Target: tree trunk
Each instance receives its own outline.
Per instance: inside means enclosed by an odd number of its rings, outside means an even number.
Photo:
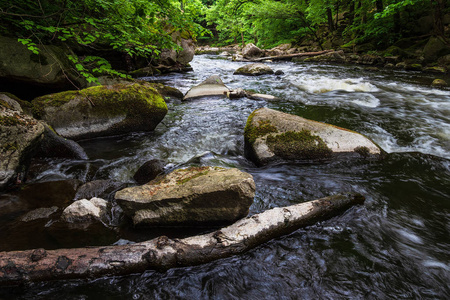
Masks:
[[[325,54],[331,52],[335,51],[333,50],[322,50],[324,51],[312,52],[308,52],[291,54],[285,55],[273,56],[258,58],[252,59],[249,61],[255,61],[274,60],[285,60],[290,59],[295,57],[314,56]]]
[[[401,22],[400,12],[398,11],[396,11],[393,16],[394,22],[394,33],[399,34],[401,33],[401,26],[400,22]]]
[[[378,13],[379,13],[383,12],[384,8],[383,9],[383,4],[382,0],[376,0],[376,9]]]
[[[345,194],[332,196],[287,207],[276,208],[242,219],[231,225],[211,233],[180,239],[170,239],[164,236],[144,242],[128,245],[50,250],[39,249],[22,251],[0,252],[0,285],[20,284],[25,282],[55,280],[79,278],[94,278],[106,275],[121,275],[142,272],[148,269],[166,270],[170,268],[202,264],[215,260],[244,252],[273,238],[292,232],[297,229],[322,219],[330,217],[351,206],[363,202],[365,198],[357,194]]]
[[[339,0],[337,1],[336,2],[336,7],[335,5],[336,15],[335,22],[335,26],[336,30],[338,28],[339,14],[339,10],[340,4]]]
[[[445,4],[443,0],[431,0],[431,5],[434,6],[434,15],[433,13],[434,20],[433,29],[433,33],[438,36],[444,36],[443,14],[443,12],[445,8]]]
[[[328,28],[330,32],[334,31],[334,27],[332,13],[331,8],[327,8],[326,10],[327,14],[328,24]]]
[[[351,0],[349,4],[349,24],[352,25],[353,23],[355,11],[355,4],[354,0]]]

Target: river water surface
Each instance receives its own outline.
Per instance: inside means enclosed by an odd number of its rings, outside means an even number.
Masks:
[[[246,253],[195,267],[171,269],[165,272],[150,271],[130,276],[30,284],[25,287],[0,289],[0,299],[450,299],[450,91],[430,88],[434,76],[418,73],[387,70],[376,72],[353,66],[308,64],[287,62],[270,63],[273,70],[282,70],[285,74],[278,76],[249,77],[233,75],[234,70],[246,63],[223,60],[213,56],[196,56],[192,64],[194,72],[146,78],[146,80],[161,82],[185,92],[211,75],[218,74],[229,88],[238,87],[276,96],[280,99],[270,102],[253,100],[203,99],[188,102],[168,101],[169,113],[153,133],[80,142],[90,157],[89,163],[69,160],[48,160],[32,181],[39,182],[67,179],[91,180],[108,179],[131,183],[132,176],[139,166],[152,157],[163,159],[173,168],[190,165],[206,165],[236,167],[253,175],[257,190],[250,213],[255,214],[274,207],[290,205],[342,192],[359,192],[367,198],[364,205],[354,207],[341,215],[268,242]],[[254,110],[264,106],[357,131],[371,138],[390,154],[384,161],[356,161],[298,164],[279,164],[258,168],[244,158],[243,130],[248,116]],[[43,245],[36,241],[32,244],[17,247],[57,247],[49,242]],[[124,233],[120,241],[141,239]],[[14,243],[12,238],[5,241],[7,234],[2,233],[5,243]],[[12,199],[7,194],[2,199]]]

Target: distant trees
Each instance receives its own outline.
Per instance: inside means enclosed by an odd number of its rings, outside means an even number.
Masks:
[[[368,40],[376,41],[380,46],[390,44],[401,37],[413,34],[411,25],[421,17],[432,14],[434,21],[434,35],[444,35],[443,16],[449,8],[445,6],[445,0],[221,0],[209,1],[203,0],[203,4],[209,7],[206,11],[206,19],[209,23],[215,25],[219,33],[219,39],[224,43],[234,42],[241,38],[248,42],[256,42],[261,46],[270,47],[280,43],[288,42],[297,43],[303,38],[317,39],[317,33],[322,26],[326,26],[329,33],[334,33],[342,35],[352,43],[361,43]]]

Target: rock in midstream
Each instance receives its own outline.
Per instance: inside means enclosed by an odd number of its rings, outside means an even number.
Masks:
[[[268,74],[274,74],[274,71],[269,66],[262,63],[255,63],[253,64],[248,64],[241,67],[236,70],[233,74],[235,75],[239,75],[256,76]]]
[[[262,108],[254,111],[249,117],[244,131],[245,141],[245,155],[252,160],[258,165],[264,165],[270,162],[288,160],[328,160],[343,157],[350,157],[379,158],[383,156],[384,151],[368,138],[356,132],[328,124],[302,118],[298,116],[289,114],[266,108]]]
[[[186,94],[183,99],[184,100],[192,99],[200,97],[211,96],[220,96],[224,97],[224,95],[230,90],[226,86],[222,81],[218,75],[212,75],[198,85],[191,88]]]
[[[186,225],[190,226],[221,223],[230,223],[247,215],[255,194],[255,184],[251,175],[235,168],[229,169],[209,166],[205,167],[192,167],[185,169],[178,169],[166,175],[159,177],[145,185],[127,188],[116,193],[115,198],[117,202],[128,216],[132,217],[135,225],[169,226],[176,225]]]

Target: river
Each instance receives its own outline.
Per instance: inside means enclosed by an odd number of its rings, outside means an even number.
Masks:
[[[290,205],[342,192],[359,192],[367,198],[364,205],[354,207],[338,216],[268,242],[246,253],[195,267],[171,269],[165,272],[150,270],[144,273],[120,277],[40,283],[0,289],[0,299],[450,299],[450,91],[429,87],[434,76],[420,73],[388,70],[369,71],[359,66],[282,62],[269,63],[274,70],[282,70],[285,74],[250,77],[233,75],[234,70],[246,63],[221,60],[216,56],[203,55],[194,57],[193,72],[145,78],[150,81],[162,82],[185,92],[211,75],[218,74],[229,88],[238,87],[276,96],[279,100],[270,102],[245,99],[233,100],[212,98],[183,102],[175,100],[168,101],[169,113],[152,134],[136,133],[128,136],[92,140],[80,142],[90,157],[88,162],[71,160],[51,159],[35,168],[32,183],[72,179],[86,180],[109,179],[127,183],[139,166],[152,157],[164,159],[170,168],[192,165],[209,165],[239,168],[254,175],[257,192],[249,214],[254,214],[275,207]],[[357,131],[369,137],[390,154],[381,162],[360,160],[343,162],[277,164],[258,168],[244,158],[243,130],[248,116],[254,110],[264,106]],[[3,250],[16,245],[19,249],[73,245],[35,238],[3,222],[0,227]],[[161,233],[133,234],[128,228],[107,242],[138,241]],[[0,194],[0,202],[22,203],[19,195]],[[41,198],[49,197],[50,191],[43,190]]]

